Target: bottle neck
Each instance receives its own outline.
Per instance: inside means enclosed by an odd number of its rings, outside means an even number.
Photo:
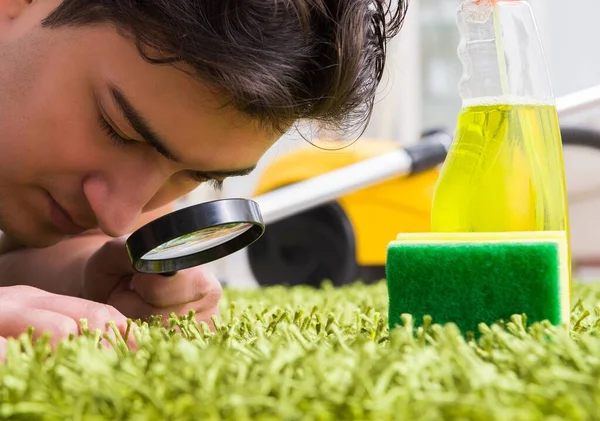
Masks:
[[[463,66],[463,75],[459,84],[460,94],[464,101],[479,98],[503,98],[509,101],[536,103],[553,104],[554,100],[542,45],[531,8],[527,3],[520,0],[498,1],[494,7],[481,3],[475,5],[474,0],[466,0],[458,10],[457,17],[460,39],[458,54]]]

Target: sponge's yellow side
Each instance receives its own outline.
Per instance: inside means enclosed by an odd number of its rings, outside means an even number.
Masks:
[[[401,241],[416,241],[423,242],[432,241],[438,243],[444,241],[449,241],[453,242],[462,241],[466,241],[470,242],[477,241],[528,241],[551,241],[566,242],[567,237],[565,231],[516,231],[514,232],[433,232],[411,233],[401,233],[397,234],[396,240]]]
[[[571,295],[569,278],[568,243],[567,233],[564,231],[521,231],[519,232],[434,232],[412,233],[401,233],[397,235],[396,240],[391,242],[390,246],[401,243],[430,244],[455,243],[458,245],[468,243],[537,243],[541,242],[558,244],[559,253],[559,267],[557,268],[560,278],[560,308],[562,321],[568,322],[570,318]]]

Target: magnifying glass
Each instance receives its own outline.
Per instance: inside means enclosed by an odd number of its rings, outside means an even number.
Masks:
[[[154,273],[170,276],[181,270],[214,261],[247,247],[263,235],[265,228],[259,206],[255,201],[239,198],[231,198],[202,203],[184,208],[160,217],[135,231],[126,241],[126,246],[131,262],[136,270],[143,273]]]

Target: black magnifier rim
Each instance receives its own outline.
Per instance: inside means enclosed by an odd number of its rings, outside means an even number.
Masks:
[[[255,201],[239,198],[228,198],[198,204],[183,208],[158,218],[137,230],[128,237],[126,244],[130,259],[135,269],[140,272],[147,273],[166,273],[185,269],[210,262],[226,256],[242,249],[253,243],[263,235],[265,228],[259,206]],[[166,242],[187,234],[204,229],[232,223],[245,224],[251,224],[250,228],[238,236],[216,246],[188,255],[158,260],[143,259],[143,256]]]

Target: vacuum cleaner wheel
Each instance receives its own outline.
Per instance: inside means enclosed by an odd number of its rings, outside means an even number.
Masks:
[[[354,282],[357,274],[354,231],[352,226],[342,207],[336,202],[332,202],[268,225],[264,234],[260,239],[248,247],[249,264],[254,276],[259,284],[264,286],[275,285],[306,285],[318,287],[327,279],[337,286]]]

